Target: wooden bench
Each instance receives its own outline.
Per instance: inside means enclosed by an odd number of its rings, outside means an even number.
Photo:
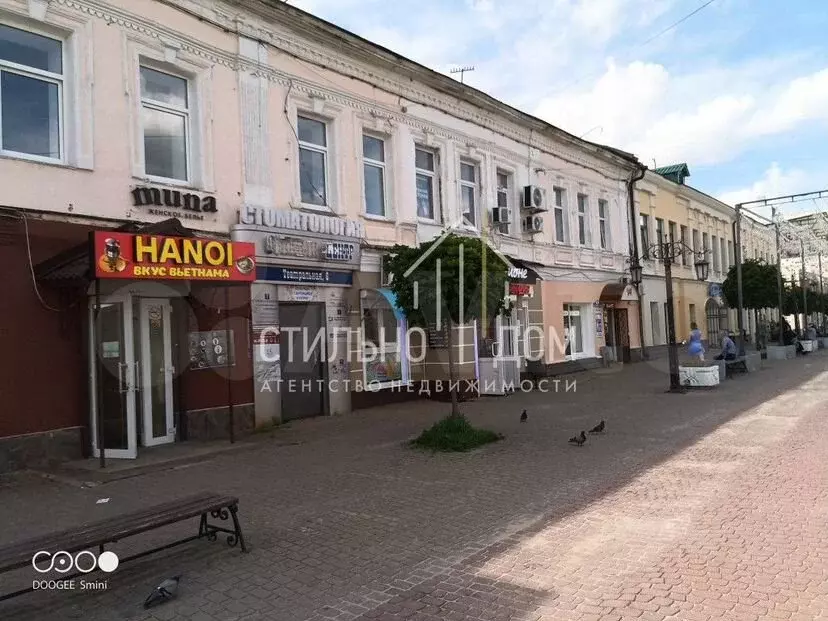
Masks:
[[[742,372],[746,373],[748,372],[746,360],[746,356],[739,356],[733,360],[725,360],[726,369],[726,373],[729,375],[735,372]]]
[[[34,571],[34,555],[41,551],[53,554],[60,552],[74,553],[96,548],[99,554],[104,551],[106,545],[155,529],[192,518],[199,517],[198,534],[118,560],[122,563],[198,539],[205,538],[209,541],[215,541],[220,533],[227,533],[226,541],[231,547],[239,546],[243,552],[247,551],[238,517],[238,498],[208,493],[201,493],[134,512],[118,516],[0,547],[0,573],[9,572],[30,565]],[[36,574],[41,578],[69,580],[86,574],[82,572],[66,575],[62,573],[55,576],[50,573]],[[0,596],[0,601],[31,592],[33,587]],[[208,520],[208,515],[214,520],[226,521],[232,519],[232,525],[220,526]]]

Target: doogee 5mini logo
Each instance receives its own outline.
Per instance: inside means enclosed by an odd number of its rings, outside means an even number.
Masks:
[[[87,580],[84,575],[97,570],[106,573],[111,573],[116,570],[119,564],[119,558],[114,552],[105,551],[98,555],[90,551],[73,552],[63,551],[52,552],[44,550],[34,553],[32,560],[32,566],[37,573],[41,575],[41,579],[32,580],[32,590],[58,590],[62,591],[81,590],[106,590],[108,586],[108,580]],[[59,575],[57,579],[45,577],[53,572]],[[77,580],[73,579],[79,575],[84,576]]]

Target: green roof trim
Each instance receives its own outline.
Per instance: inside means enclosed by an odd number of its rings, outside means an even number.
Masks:
[[[689,169],[686,163],[680,163],[662,167],[660,167],[653,169],[654,172],[678,184],[684,184],[684,179],[690,175]]]

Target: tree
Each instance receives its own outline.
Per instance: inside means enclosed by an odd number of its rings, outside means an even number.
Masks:
[[[410,324],[422,327],[434,325],[439,314],[441,326],[435,326],[439,331],[447,327],[452,416],[459,416],[456,388],[453,344],[453,327],[475,320],[487,321],[504,311],[508,270],[507,264],[483,239],[452,234],[439,238],[415,248],[399,245],[392,248],[386,262],[388,272],[393,275],[390,286],[396,297],[397,302]]]
[[[778,304],[778,269],[776,265],[769,264],[761,260],[749,259],[742,263],[742,307],[754,311],[754,324],[757,330],[756,339],[757,346],[760,341],[758,311],[767,308],[775,308]],[[734,264],[729,270],[722,287],[724,297],[731,308],[738,308],[738,293],[737,268]]]

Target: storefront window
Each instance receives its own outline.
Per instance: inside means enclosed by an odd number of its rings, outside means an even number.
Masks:
[[[401,342],[405,337],[405,328],[404,321],[398,318],[388,299],[379,291],[367,291],[362,300],[362,348],[364,379],[366,385],[376,387],[404,380],[405,348]]]

